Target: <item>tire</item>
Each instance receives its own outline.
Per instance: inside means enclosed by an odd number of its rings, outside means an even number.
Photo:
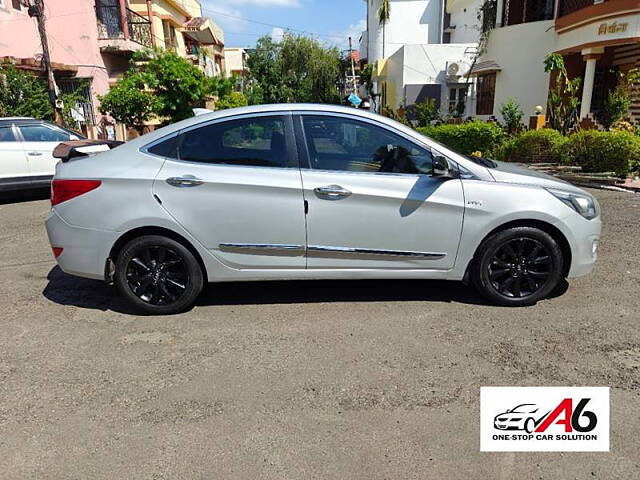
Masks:
[[[533,418],[528,418],[525,422],[524,427],[525,432],[531,434],[535,428],[535,422]]]
[[[136,310],[142,313],[156,315],[164,315],[178,313],[186,310],[192,306],[203,288],[203,272],[194,255],[182,244],[165,236],[149,235],[136,238],[128,242],[121,250],[117,257],[114,280],[118,290]]]
[[[483,241],[475,255],[472,271],[472,283],[482,295],[493,303],[505,306],[524,306],[531,305],[548,296],[562,279],[564,261],[562,251],[558,244],[548,233],[533,227],[516,227],[497,232]]]

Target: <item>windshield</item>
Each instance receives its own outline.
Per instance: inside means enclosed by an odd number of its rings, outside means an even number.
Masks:
[[[535,405],[530,404],[526,404],[524,405],[520,405],[516,407],[515,407],[509,412],[512,413],[532,413],[536,411]]]

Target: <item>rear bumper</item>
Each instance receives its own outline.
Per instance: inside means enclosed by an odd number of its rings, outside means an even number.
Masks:
[[[69,225],[52,209],[46,221],[46,229],[51,246],[63,248],[62,252],[57,258],[57,263],[64,272],[81,277],[104,280],[105,276],[105,263],[110,250],[116,239],[118,232],[82,228]]]

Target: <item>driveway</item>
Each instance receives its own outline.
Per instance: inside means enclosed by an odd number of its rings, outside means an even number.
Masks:
[[[42,226],[49,204],[46,199],[0,204],[0,476],[4,479],[47,478],[112,479],[335,478],[534,479],[640,478],[640,195],[594,190],[605,212],[600,260],[593,275],[572,281],[554,297],[533,307],[518,309],[492,307],[462,284],[424,281],[300,282],[230,284],[209,287],[193,311],[173,317],[141,317],[132,314],[111,288],[99,282],[70,277],[56,268]],[[611,453],[479,453],[479,387],[486,385],[575,385],[611,387]]]

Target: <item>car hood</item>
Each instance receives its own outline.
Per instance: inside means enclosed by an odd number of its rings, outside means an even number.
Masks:
[[[537,185],[543,187],[554,188],[577,193],[586,194],[583,190],[565,181],[547,174],[511,163],[495,161],[496,167],[488,169],[490,173],[497,182],[501,182],[528,185]]]

